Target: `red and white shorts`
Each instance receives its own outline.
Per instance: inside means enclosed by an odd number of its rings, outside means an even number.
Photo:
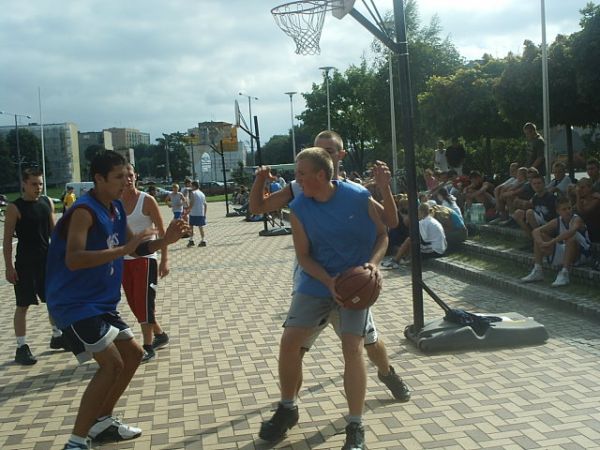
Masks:
[[[134,259],[124,259],[124,265],[122,285],[129,305],[139,323],[155,323],[155,303],[158,274],[156,258],[147,258],[141,257]]]

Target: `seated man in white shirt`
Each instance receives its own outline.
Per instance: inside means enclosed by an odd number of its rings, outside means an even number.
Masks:
[[[546,187],[549,192],[553,194],[561,195],[567,195],[568,187],[573,184],[572,180],[566,173],[566,167],[564,163],[558,161],[553,164],[552,169],[554,177]]]
[[[440,222],[430,215],[430,206],[428,202],[424,202],[419,205],[419,227],[421,242],[420,248],[422,259],[435,258],[443,255],[447,248],[447,243],[445,233],[443,227]],[[382,263],[382,267],[398,268],[400,264],[409,262],[407,258],[410,253],[410,238],[407,238],[398,250],[395,256],[391,259]]]

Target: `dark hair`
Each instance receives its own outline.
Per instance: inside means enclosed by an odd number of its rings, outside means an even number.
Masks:
[[[438,189],[438,193],[444,200],[449,201],[449,194],[447,189],[445,188],[447,187],[441,187]]]
[[[192,187],[197,188],[199,188],[199,184],[198,181],[192,181]]]
[[[43,173],[39,168],[35,167],[30,167],[32,168],[27,168],[22,171],[22,177],[23,181],[27,181],[29,177],[39,177],[43,176]]]
[[[449,169],[447,173],[448,175],[448,176],[453,178],[457,176],[458,174],[456,170],[452,169],[450,169],[450,171]]]
[[[106,179],[108,177],[108,173],[116,166],[123,166],[128,163],[125,158],[120,154],[111,150],[108,150],[97,153],[91,162],[90,169],[90,178],[95,182],[95,175],[98,174]]]
[[[600,167],[600,164],[598,160],[594,158],[591,158],[587,160],[586,165],[595,165],[597,168]]]
[[[533,174],[530,179],[530,180],[537,179],[541,179],[545,182],[544,176],[540,174],[538,173],[540,172]]]
[[[567,204],[570,206],[572,206],[570,201],[568,197],[566,196],[558,196],[555,203],[557,209],[561,206]]]

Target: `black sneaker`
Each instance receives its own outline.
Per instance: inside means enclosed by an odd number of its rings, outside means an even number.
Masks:
[[[61,335],[62,336],[55,336],[51,337],[50,343],[49,345],[51,349],[62,349],[66,351],[70,350],[68,343],[65,338]]]
[[[198,247],[205,247],[207,246],[207,242],[204,240],[202,240],[198,245]]]
[[[24,344],[23,346],[17,348],[15,356],[15,362],[22,365],[33,365],[37,363],[37,359],[33,356],[28,345]]]
[[[341,450],[361,450],[365,449],[364,427],[360,423],[351,422],[346,427],[346,440]]]
[[[154,349],[152,345],[143,345],[144,353],[141,362],[143,364],[148,362],[156,357],[156,354]]]
[[[187,246],[188,248],[196,246],[195,245],[195,244],[193,240],[189,240]]]
[[[406,402],[410,400],[411,394],[410,388],[403,381],[395,372],[392,366],[390,366],[390,373],[384,376],[378,373],[378,377],[380,381],[384,383],[392,393],[395,399],[401,402]]]
[[[169,337],[165,331],[161,334],[155,335],[152,342],[152,348],[156,350],[167,346],[169,342]]]
[[[287,430],[292,429],[297,423],[299,418],[298,407],[296,406],[291,409],[286,408],[280,403],[275,413],[269,421],[263,422],[259,433],[259,437],[264,440],[270,442],[275,442],[281,440],[286,434]]]

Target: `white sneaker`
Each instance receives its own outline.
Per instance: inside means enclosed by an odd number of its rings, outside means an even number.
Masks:
[[[390,268],[394,269],[399,267],[397,262],[393,259],[388,259],[390,260],[384,260],[381,264],[382,267],[386,268]]]
[[[95,441],[115,442],[125,440],[133,439],[139,437],[142,433],[142,429],[124,424],[120,418],[115,416],[109,416],[102,420],[98,420],[89,430],[88,434],[91,439]]]
[[[553,287],[559,287],[568,285],[570,282],[569,272],[565,270],[560,270],[555,280],[551,285]]]
[[[530,282],[543,281],[544,277],[543,276],[543,271],[540,269],[535,268],[526,276],[521,278],[521,281],[526,283]]]

